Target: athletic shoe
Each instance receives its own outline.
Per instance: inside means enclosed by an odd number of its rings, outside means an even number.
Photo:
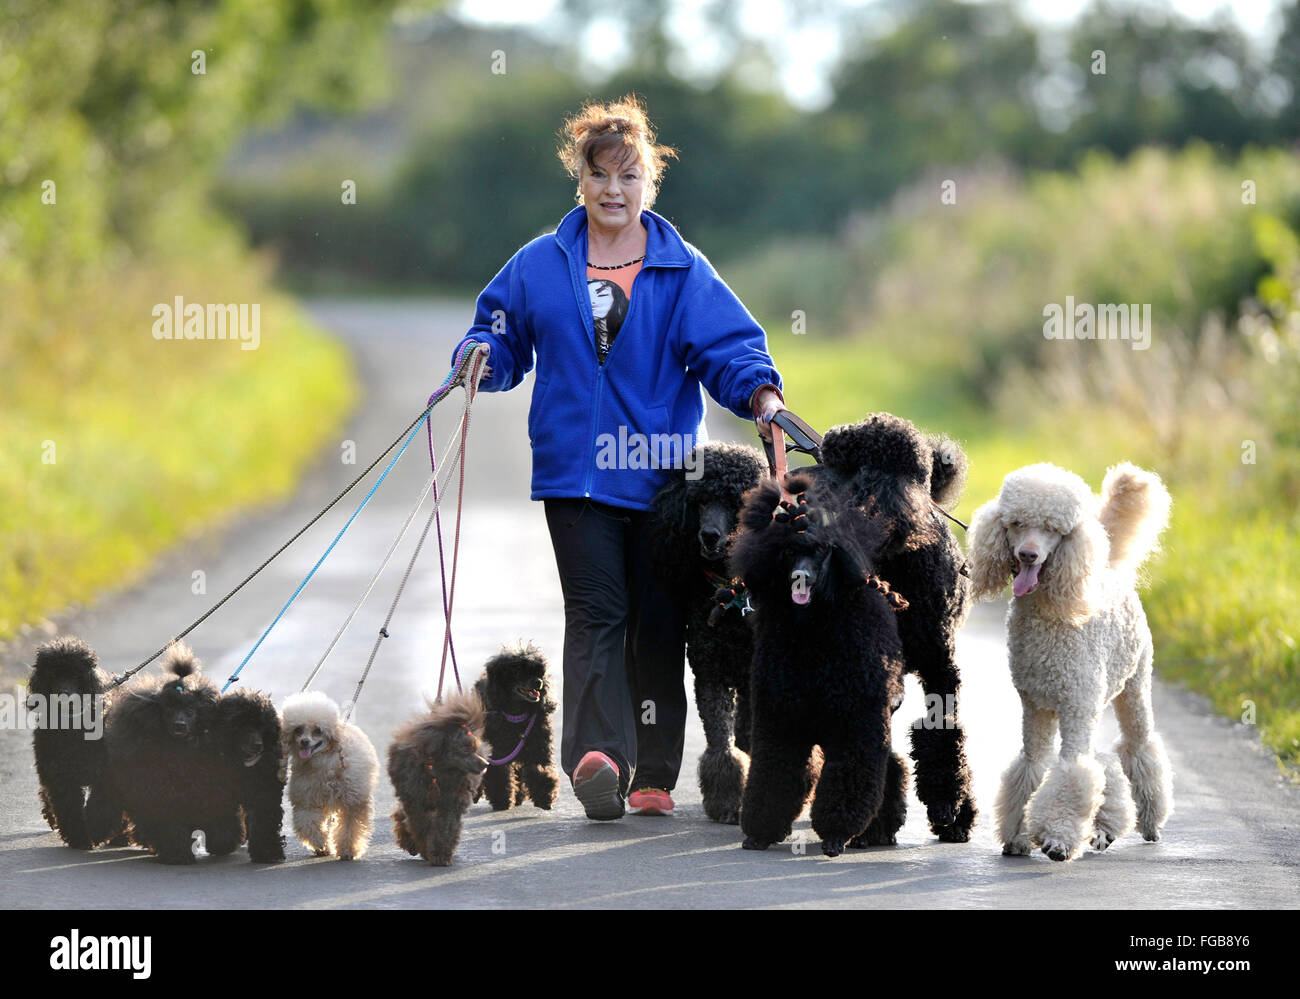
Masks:
[[[575,794],[582,804],[589,819],[601,821],[616,820],[623,816],[625,809],[623,798],[620,792],[620,778],[617,764],[605,754],[592,750],[583,756],[573,774],[572,781]]]
[[[634,814],[645,815],[666,815],[672,813],[675,806],[672,798],[668,791],[656,788],[640,788],[630,795],[628,801],[628,807]]]

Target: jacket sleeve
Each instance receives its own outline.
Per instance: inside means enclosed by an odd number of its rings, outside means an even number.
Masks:
[[[480,294],[477,300],[474,324],[452,352],[452,364],[461,346],[470,341],[490,344],[491,350],[487,363],[492,369],[492,375],[481,380],[480,387],[486,391],[505,391],[515,387],[534,366],[535,360],[533,335],[526,318],[525,295],[521,274],[521,250],[513,256]]]
[[[781,377],[768,351],[766,333],[704,256],[698,253],[688,278],[684,305],[678,319],[678,341],[684,362],[718,403],[741,418],[752,418],[751,399],[757,388],[769,383],[782,390]]]

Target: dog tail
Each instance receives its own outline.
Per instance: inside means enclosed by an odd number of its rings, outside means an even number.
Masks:
[[[1103,483],[1099,518],[1109,536],[1110,550],[1109,564],[1113,569],[1136,570],[1158,547],[1159,538],[1169,520],[1171,498],[1159,476],[1128,463],[1122,463],[1108,470]]]
[[[927,436],[932,455],[932,464],[930,484],[931,498],[942,507],[948,508],[956,504],[964,488],[968,467],[968,459],[963,449],[953,440],[943,435],[929,434]]]
[[[463,725],[481,737],[486,721],[486,712],[482,701],[476,691],[472,688],[462,692],[453,692],[445,694],[441,702],[432,706],[432,718],[436,724],[449,723]]]
[[[165,669],[181,679],[197,673],[201,670],[201,664],[191,649],[182,642],[173,642],[168,648],[164,665]]]

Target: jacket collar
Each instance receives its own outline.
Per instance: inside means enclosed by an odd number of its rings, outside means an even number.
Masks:
[[[651,210],[642,209],[641,218],[647,230],[647,243],[644,267],[689,267],[692,259],[687,245],[669,221]],[[572,257],[585,263],[587,248],[587,214],[584,205],[579,205],[566,214],[555,232],[555,239]]]

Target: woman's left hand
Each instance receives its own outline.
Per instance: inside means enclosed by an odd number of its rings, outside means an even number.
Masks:
[[[771,434],[770,421],[775,414],[785,408],[783,399],[779,391],[771,386],[763,386],[755,394],[753,404],[756,425],[760,436],[764,441],[771,441]]]

